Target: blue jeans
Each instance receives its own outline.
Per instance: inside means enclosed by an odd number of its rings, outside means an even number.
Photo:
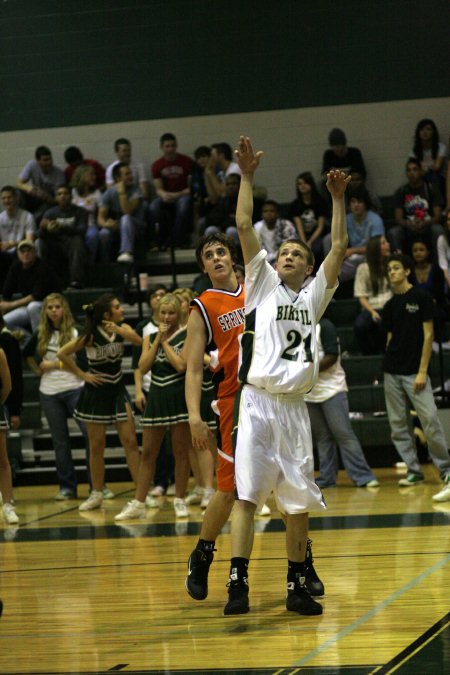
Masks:
[[[397,451],[407,466],[408,472],[423,475],[418,459],[410,412],[411,405],[417,413],[428,445],[428,450],[431,457],[442,478],[450,473],[450,458],[443,428],[438,416],[431,385],[431,381],[428,376],[425,389],[414,393],[414,384],[416,375],[395,375],[384,373],[384,388],[386,405],[391,431],[391,437]]]
[[[321,403],[307,403],[313,439],[318,451],[320,468],[320,480],[329,485],[335,485],[338,469],[338,456],[336,444],[338,444],[344,466],[349,476],[358,486],[362,486],[375,478],[366,460],[360,444],[354,432],[349,419],[349,410],[347,392],[340,392]]]
[[[6,326],[11,330],[20,329],[24,329],[28,332],[34,333],[38,327],[43,303],[39,301],[31,301],[28,305],[14,309],[8,312],[3,316]]]
[[[77,491],[77,484],[76,473],[71,451],[69,430],[67,420],[72,417],[81,392],[81,388],[50,395],[40,393],[40,401],[49,425],[55,454],[55,462],[58,479],[61,489],[68,490],[76,495]],[[76,420],[83,436],[87,455],[87,464],[89,467],[89,446],[86,428],[83,422]]]
[[[158,197],[151,202],[150,209],[153,218],[155,222],[159,223],[158,242],[159,245],[166,245],[170,242],[175,246],[183,245],[188,242],[192,216],[192,204],[190,195],[182,195],[175,202],[169,203],[164,202]]]

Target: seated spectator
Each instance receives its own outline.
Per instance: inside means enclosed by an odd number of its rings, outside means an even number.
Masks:
[[[161,249],[170,245],[175,246],[182,246],[188,244],[192,217],[192,201],[190,187],[193,168],[193,159],[177,152],[177,139],[172,133],[164,133],[160,139],[160,146],[164,156],[154,162],[151,167],[154,185],[157,197],[152,202],[150,207],[155,222],[159,224],[157,242]]]
[[[193,205],[193,222],[194,232],[198,232],[204,218],[211,207],[211,203],[209,199],[205,181],[205,170],[211,155],[211,148],[207,146],[199,146],[194,152],[194,162],[191,183],[191,190]]]
[[[226,142],[212,144],[210,160],[205,169],[205,181],[210,203],[216,203],[220,198],[224,197],[226,192],[225,183],[226,178],[231,174],[236,174],[241,175],[240,169],[237,163],[233,161],[233,155],[231,146]]]
[[[134,263],[135,242],[137,234],[144,234],[147,228],[147,211],[141,190],[133,181],[133,174],[129,165],[119,161],[114,167],[113,172],[115,184],[106,190],[102,197],[101,205],[99,209],[97,222],[100,229],[99,235],[100,239],[100,249],[107,253],[108,259],[112,260],[112,248],[116,240],[120,240],[117,262],[128,263]]]
[[[24,239],[34,240],[35,234],[35,222],[31,213],[18,207],[18,196],[15,188],[7,185],[1,189],[1,195],[3,210],[0,214],[0,288],[2,288],[5,280],[8,269],[15,258],[17,244]]]
[[[424,174],[424,179],[438,188],[443,197],[445,194],[445,161],[447,154],[447,149],[445,145],[439,141],[439,132],[433,120],[429,119],[421,119],[417,125],[414,137],[414,145],[410,153],[410,158],[414,158],[419,160]]]
[[[442,235],[440,235],[437,242],[438,260],[439,266],[443,272],[446,282],[446,289],[447,295],[449,295],[450,287],[450,209],[448,209],[446,214],[444,231]]]
[[[128,139],[120,138],[114,142],[114,150],[118,158],[108,166],[106,170],[106,184],[107,188],[111,187],[115,184],[113,173],[114,167],[119,163],[123,163],[129,166],[132,172],[133,178],[133,183],[140,188],[142,195],[145,200],[148,200],[150,196],[149,183],[143,164],[133,161],[131,156],[132,150],[131,143]]]
[[[51,208],[44,213],[39,226],[39,236],[41,243],[41,256],[54,271],[61,281],[61,285],[65,287],[68,283],[71,288],[83,288],[87,260],[85,240],[88,216],[86,210],[71,203],[71,192],[69,186],[60,186],[57,191],[56,196],[57,205]]]
[[[380,216],[370,209],[370,203],[367,191],[361,188],[352,190],[349,197],[350,211],[347,216],[348,246],[345,259],[342,265],[339,277],[340,281],[348,281],[354,278],[357,266],[365,260],[366,249],[368,241],[375,235],[385,235],[384,225]],[[328,234],[324,239],[324,254],[327,255],[331,247],[331,235]]]
[[[362,310],[354,321],[354,332],[360,353],[364,355],[380,354],[384,352],[385,338],[382,328],[382,309],[387,301],[392,297],[392,293],[387,276],[387,260],[390,254],[390,247],[384,235],[377,235],[368,240],[366,251],[366,260],[357,267],[354,284],[354,297],[358,298]]]
[[[357,171],[365,180],[367,174],[361,151],[357,148],[347,146],[347,141],[345,133],[341,129],[335,128],[329,132],[329,142],[330,148],[326,150],[323,156],[322,167],[322,176],[326,180],[326,174],[332,169],[338,169],[350,174]]]
[[[272,265],[276,260],[277,252],[283,242],[290,239],[298,239],[297,231],[294,225],[291,221],[280,218],[280,213],[279,204],[275,201],[271,200],[267,200],[263,203],[262,212],[263,219],[255,223],[254,228],[262,247],[268,252],[267,259]]]
[[[372,210],[382,217],[383,215],[383,206],[380,197],[367,187],[366,182],[362,175],[359,171],[352,171],[350,175],[352,178],[351,183],[352,189],[361,188],[365,189],[367,191],[371,205]],[[346,191],[345,195],[346,197],[347,211],[349,207],[348,202],[348,195]]]
[[[241,178],[240,174],[230,174],[225,181],[225,195],[219,199],[215,205],[211,209],[206,218],[206,227],[203,234],[207,236],[214,233],[220,232],[224,232],[236,242],[239,244],[239,239],[237,234],[236,215],[237,200],[240,186]]]
[[[94,167],[82,164],[75,171],[72,178],[72,203],[79,207],[85,209],[88,214],[88,223],[85,237],[85,241],[88,252],[88,258],[90,266],[94,264],[99,253],[100,260],[104,262],[108,260],[107,252],[100,247],[101,241],[99,228],[97,224],[97,214],[102,202],[102,194],[97,186],[96,188],[97,180]]]
[[[389,229],[388,236],[393,252],[410,252],[412,240],[417,235],[430,237],[433,254],[437,251],[437,239],[444,232],[441,223],[443,200],[437,188],[424,179],[424,172],[418,159],[409,159],[406,164],[406,170],[408,182],[397,190],[394,197],[395,205],[395,220],[397,224]]]
[[[70,146],[65,150],[64,157],[68,166],[66,166],[65,171],[66,180],[67,184],[71,184],[72,178],[77,168],[82,167],[92,167],[95,175],[95,187],[100,190],[104,188],[105,184],[105,169],[98,161],[91,159],[86,159],[78,147],[74,146]]]
[[[318,487],[335,487],[338,473],[338,446],[345,469],[357,487],[378,487],[379,483],[368,464],[360,444],[351,426],[345,372],[341,365],[339,340],[334,323],[323,317],[316,326],[317,346],[319,353],[319,374],[316,384],[305,397],[311,424],[312,438],[318,450],[320,475],[316,480]]]
[[[445,295],[445,279],[443,271],[438,265],[433,263],[429,244],[426,239],[418,237],[413,240],[412,247],[412,259],[413,263],[411,283],[416,287],[424,289],[433,297],[434,305],[434,331],[435,339],[438,341],[442,335],[442,322],[448,318],[448,306]]]
[[[53,164],[52,154],[49,148],[45,146],[39,146],[35,152],[35,159],[29,161],[18,176],[17,185],[21,192],[25,208],[34,214],[37,221],[42,215],[45,210],[55,203],[55,195],[57,188],[66,183],[64,172],[58,167]]]
[[[329,215],[329,211],[327,203],[320,195],[318,191],[313,177],[310,172],[304,172],[297,175],[296,184],[297,198],[290,204],[290,217],[293,221],[296,227],[300,239],[304,241],[313,251],[315,259],[315,269],[318,269],[323,259],[323,239],[326,221]]]
[[[11,330],[21,329],[32,334],[38,327],[43,300],[50,292],[59,291],[58,283],[52,270],[37,256],[35,244],[29,240],[24,240],[17,246],[17,258],[9,269],[3,288],[3,298],[0,302],[0,310],[3,314],[5,325]]]

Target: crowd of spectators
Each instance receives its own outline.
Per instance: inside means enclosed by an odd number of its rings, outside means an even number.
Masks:
[[[171,132],[160,137],[160,157],[150,165],[151,182],[146,167],[133,156],[130,140],[119,137],[113,144],[115,157],[105,169],[96,159],[86,158],[77,146],[69,146],[64,154],[67,165],[64,169],[54,165],[51,149],[42,145],[36,148],[35,155],[20,172],[15,185],[5,185],[1,190],[3,210],[0,214],[0,276],[1,308],[7,326],[33,331],[43,299],[48,292],[84,287],[88,268],[98,263],[117,262],[131,265],[141,252],[193,246],[202,234],[223,231],[237,241],[235,214],[240,182],[240,169],[234,160],[231,146],[225,142],[199,146],[191,157],[178,151],[177,139]],[[352,294],[354,279],[359,265],[364,262],[370,241],[375,237],[384,237],[393,252],[411,253],[418,238],[430,249],[430,262],[442,270],[444,299],[448,302],[450,253],[448,217],[444,226],[443,209],[446,197],[447,150],[433,121],[427,118],[420,121],[412,137],[412,148],[405,160],[407,181],[391,195],[392,214],[384,213],[381,200],[365,185],[369,171],[360,149],[348,145],[345,132],[337,128],[330,130],[327,148],[323,153],[320,182],[316,183],[311,172],[305,169],[295,178],[295,196],[291,204],[280,205],[261,187],[255,195],[254,219],[256,231],[271,260],[283,238],[299,237],[313,249],[316,270],[329,248],[329,204],[323,184],[327,171],[336,167],[351,174],[352,182],[347,194],[349,246],[340,276],[341,282],[349,282]]]

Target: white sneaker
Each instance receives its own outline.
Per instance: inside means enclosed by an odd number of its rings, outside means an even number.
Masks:
[[[106,500],[110,500],[115,498],[115,493],[107,487],[104,487],[102,491],[103,497]]]
[[[174,496],[175,494],[176,487],[175,484],[170,484],[172,485],[169,485],[166,491],[166,496]]]
[[[16,524],[20,521],[15,511],[14,507],[11,503],[5,502],[2,508],[4,518],[7,524],[12,524],[10,525]]]
[[[186,502],[184,499],[180,498],[175,498],[174,500],[174,504],[175,514],[177,518],[186,518],[189,516],[189,512],[187,508]]]
[[[164,495],[165,493],[165,489],[164,487],[160,485],[157,485],[151,490],[150,495],[154,497],[160,497]]]
[[[145,504],[147,507],[152,509],[159,508],[159,504],[156,498],[155,498],[151,493],[147,495],[145,502]]]
[[[432,500],[436,502],[443,502],[450,501],[450,479],[448,476],[445,483],[445,484],[441,491],[434,495],[433,494]]]
[[[211,499],[215,492],[214,488],[204,488],[204,492],[200,505],[201,509],[206,509],[208,506]]]
[[[134,262],[134,256],[129,252],[123,252],[118,256],[117,261],[117,262],[122,263],[130,263],[130,264]]]
[[[145,518],[146,514],[145,509],[145,504],[135,499],[134,499],[127,503],[120,513],[115,516],[115,520],[119,521],[140,518]]]
[[[205,492],[205,488],[195,485],[192,491],[186,497],[185,501],[187,505],[193,505],[201,503]]]
[[[270,507],[266,504],[264,504],[261,509],[256,511],[256,515],[261,516],[267,516],[271,515],[271,511]]]
[[[79,511],[87,511],[96,509],[102,506],[103,499],[103,495],[101,491],[92,490],[87,500],[84,501],[79,507]]]

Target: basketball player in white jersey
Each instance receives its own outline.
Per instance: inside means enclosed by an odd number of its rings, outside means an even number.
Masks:
[[[305,556],[307,544],[309,510],[326,508],[320,490],[314,483],[312,441],[308,412],[303,397],[312,387],[317,379],[319,359],[315,327],[336,290],[338,274],[348,245],[344,193],[351,178],[339,171],[330,171],[327,176],[327,186],[333,200],[333,212],[331,229],[332,247],[312,282],[302,290],[306,277],[312,273],[314,261],[313,253],[303,241],[290,240],[282,244],[277,255],[276,270],[268,263],[252,225],[253,196],[252,191],[253,175],[260,161],[261,152],[254,152],[249,138],[241,137],[236,155],[242,174],[236,217],[239,236],[246,268],[245,291],[245,326],[241,346],[242,361],[239,375],[242,385],[235,413],[234,441],[236,502],[232,525],[232,553],[228,598],[224,611],[225,615],[249,612],[248,589],[248,566],[253,544],[253,521],[256,508],[262,505],[273,489],[278,508],[286,521],[286,544],[288,563],[286,608],[301,614],[312,615],[322,614],[322,606],[311,597],[305,585]]]

